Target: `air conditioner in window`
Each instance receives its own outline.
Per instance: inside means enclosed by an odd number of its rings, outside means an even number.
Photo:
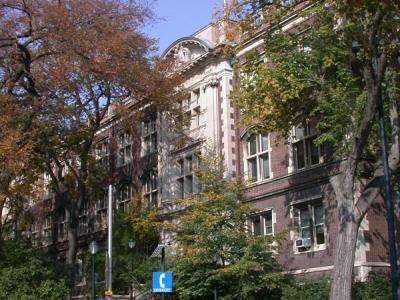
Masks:
[[[302,248],[311,248],[312,244],[311,242],[311,238],[303,238],[299,239],[296,239],[295,241],[295,245],[297,249]]]

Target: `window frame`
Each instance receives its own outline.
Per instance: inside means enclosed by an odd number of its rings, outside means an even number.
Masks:
[[[109,168],[110,145],[110,144],[107,138],[102,140],[96,143],[95,151],[95,155],[96,159],[100,165],[107,169]]]
[[[142,184],[142,194],[143,198],[147,201],[147,204],[149,208],[158,208],[158,176],[157,172],[150,172],[150,173],[144,180]]]
[[[265,132],[257,132],[249,135],[245,140],[245,155],[244,159],[245,165],[245,176],[248,181],[255,182],[260,182],[268,180],[274,177],[272,176],[271,163],[271,157],[270,134]],[[265,175],[265,157],[267,157],[268,163],[268,173],[269,174]],[[266,137],[267,141],[266,147],[264,148],[263,138]],[[252,148],[254,144],[255,149]],[[257,173],[254,175],[254,171]]]
[[[197,180],[195,173],[200,167],[200,153],[196,153],[188,154],[184,156],[177,159],[176,167],[177,179],[176,177],[177,188],[175,192],[175,198],[179,199],[183,199],[187,197],[191,194],[195,194],[199,192],[201,188]]]
[[[49,245],[52,243],[53,233],[52,235],[53,216],[49,214],[43,218],[42,229],[42,244],[45,245]]]
[[[59,213],[58,217],[59,217],[57,229],[57,240],[61,242],[67,240],[67,234],[68,234],[67,230],[66,215],[65,210],[63,210]]]
[[[133,144],[132,140],[132,136],[129,132],[125,131],[126,132],[121,132],[118,136],[118,140],[117,142],[118,146],[118,150],[117,155],[118,153],[117,165],[118,167],[123,166],[129,164],[132,160],[132,148],[133,150],[132,144]]]
[[[299,171],[316,166],[323,163],[323,155],[322,150],[320,145],[315,145],[314,141],[318,136],[318,132],[313,123],[308,122],[302,126],[295,126],[293,129],[292,139],[291,144],[292,154],[293,170]],[[303,161],[302,166],[299,166],[299,162],[300,160],[298,154],[299,150],[296,149],[301,149],[302,153],[302,157],[301,161]],[[314,162],[313,157],[313,151],[317,149],[317,162]]]
[[[266,236],[273,236],[275,235],[274,226],[274,213],[273,209],[269,209],[250,215],[248,218],[248,225],[249,231],[253,234],[257,235],[255,234]],[[255,220],[258,220],[260,225],[260,232],[258,233],[255,232],[255,228],[254,223]],[[267,226],[267,214],[268,216],[269,214],[268,219],[270,218],[270,225]],[[271,228],[271,232],[267,232],[267,227]]]
[[[157,126],[157,118],[151,118],[142,122],[142,155],[140,156],[144,157],[152,154],[157,152],[158,148]]]
[[[78,234],[79,236],[84,235],[89,233],[89,216],[88,203],[83,201],[81,209],[79,213],[78,220]]]
[[[95,206],[96,212],[96,223],[95,221],[96,226],[96,230],[102,230],[106,228],[107,228],[107,194],[105,191],[103,196],[98,199]]]
[[[309,238],[311,239],[311,248],[309,249],[299,250],[296,246],[296,253],[301,253],[309,251],[315,251],[322,250],[326,249],[327,243],[327,231],[325,221],[325,209],[322,200],[308,201],[292,205],[293,213],[293,217],[296,227],[296,232],[294,241],[298,239]],[[317,227],[321,227],[321,225],[323,229],[323,233],[324,243],[317,243]],[[301,211],[307,211],[308,217],[308,226],[302,226],[301,215]],[[316,217],[315,213],[318,206],[322,209],[322,222],[316,224]],[[304,228],[309,228],[310,236],[308,237],[304,237],[302,232]]]
[[[119,188],[117,192],[116,203],[117,210],[120,210],[122,207],[122,211],[126,213],[129,209],[129,204],[132,199],[133,195],[133,185],[131,184],[124,184]]]

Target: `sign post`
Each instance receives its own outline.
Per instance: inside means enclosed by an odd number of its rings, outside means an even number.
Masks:
[[[153,292],[156,293],[161,293],[161,300],[165,299],[165,293],[172,293],[172,286],[173,288],[172,279],[173,277],[171,272],[165,272],[165,248],[168,246],[165,244],[159,244],[156,248],[151,256],[154,257],[160,257],[161,259],[161,272],[153,272]]]
[[[171,272],[153,272],[153,289],[152,289],[154,293],[172,293],[173,283],[172,284],[172,279],[173,277]]]

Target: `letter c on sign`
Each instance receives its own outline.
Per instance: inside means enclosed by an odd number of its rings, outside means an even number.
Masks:
[[[161,273],[159,279],[159,283],[161,288],[164,289],[165,287],[165,283],[163,281],[165,277],[165,273]]]

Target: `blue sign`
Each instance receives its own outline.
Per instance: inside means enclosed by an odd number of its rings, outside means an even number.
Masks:
[[[172,293],[172,286],[173,288],[172,279],[173,277],[171,272],[153,272],[153,292],[156,293]]]

